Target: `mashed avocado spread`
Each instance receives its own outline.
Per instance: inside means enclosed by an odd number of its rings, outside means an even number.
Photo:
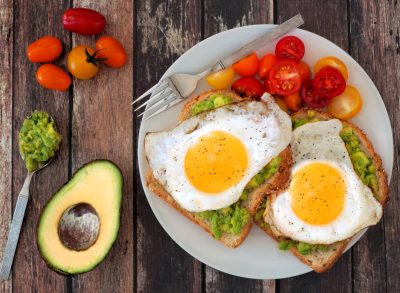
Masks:
[[[212,110],[230,103],[233,101],[230,97],[219,94],[212,94],[207,98],[194,104],[192,107],[192,116],[198,115],[199,114],[204,111]]]
[[[49,114],[43,111],[39,111],[35,110],[32,115],[24,120],[22,127],[19,133],[19,145],[20,153],[25,162],[27,170],[31,172],[35,171],[43,165],[55,155],[55,151],[58,149],[61,138],[60,134],[56,130],[55,124]]]
[[[269,162],[259,173],[254,176],[246,186],[238,202],[228,207],[217,210],[209,211],[205,211],[197,213],[200,218],[210,221],[211,225],[211,231],[216,239],[220,238],[224,232],[236,235],[241,233],[242,229],[247,224],[250,219],[250,215],[247,209],[240,205],[245,201],[246,201],[250,192],[264,183],[268,179],[272,177],[277,171],[281,162],[281,158],[278,156]]]

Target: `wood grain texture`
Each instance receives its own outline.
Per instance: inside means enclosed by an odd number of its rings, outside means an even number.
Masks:
[[[400,4],[396,1],[354,1],[350,2],[350,30],[350,46],[352,55],[364,68],[374,82],[381,94],[389,114],[393,128],[395,157],[391,184],[390,199],[384,214],[384,223],[368,231],[366,236],[353,248],[354,266],[354,292],[400,292],[400,280],[397,275],[400,270],[399,256],[400,252],[399,240],[400,228],[400,217],[399,213],[400,201],[398,196],[400,192],[399,181],[399,156],[400,150],[399,146],[400,134],[400,106],[399,102],[400,92]]]
[[[240,26],[262,23],[273,23],[273,0],[258,1],[250,0],[235,2],[235,5],[228,5],[223,1],[204,0],[204,26],[205,38],[225,30]],[[205,288],[206,292],[275,292],[275,281],[268,281],[245,279],[226,274],[216,270],[210,267],[206,266],[205,271]]]
[[[51,196],[68,178],[68,112],[69,106],[68,99],[68,92],[61,92],[51,91],[43,88],[35,81],[35,73],[40,64],[30,63],[25,54],[25,50],[29,43],[47,34],[57,36],[63,41],[64,51],[69,49],[69,35],[63,30],[59,20],[63,12],[69,5],[68,1],[55,2],[50,0],[37,2],[20,0],[14,2],[14,41],[13,52],[14,56],[13,69],[14,73],[13,90],[14,94],[13,141],[13,199],[14,205],[27,172],[18,150],[18,133],[24,118],[36,109],[47,111],[55,119],[58,130],[63,138],[60,149],[51,165],[34,175],[30,190],[30,199],[25,216],[25,220],[22,228],[13,268],[13,286],[14,292],[52,292],[65,290],[65,278],[49,269],[39,255],[36,244],[36,227],[38,219],[44,205]],[[64,58],[60,58],[56,63],[60,64],[64,63]]]
[[[277,18],[279,23],[300,12],[305,20],[305,24],[302,28],[318,34],[330,40],[344,49],[348,50],[347,5],[346,0],[334,1],[300,0],[301,1],[277,0],[276,3]],[[351,252],[347,252],[336,264],[329,272],[319,275],[315,273],[311,273],[297,277],[280,280],[278,284],[279,292],[351,292],[352,288],[352,281]]]
[[[7,235],[11,218],[12,200],[12,104],[12,72],[13,36],[13,4],[11,0],[0,0],[0,65],[1,63],[0,72],[0,164],[2,171],[0,177],[0,207],[1,211],[0,222],[0,259],[3,259],[3,252],[7,239]],[[12,277],[8,281],[0,282],[0,292],[11,292],[12,286]]]
[[[136,96],[138,96],[157,82],[165,71],[180,55],[201,40],[201,5],[200,0],[185,1],[181,0],[172,1],[140,0],[136,2],[137,7],[136,28],[136,85]],[[182,250],[165,232],[157,221],[149,206],[142,189],[138,169],[136,167],[137,217],[137,292],[202,292],[202,276],[201,263]],[[139,131],[140,121],[136,120],[136,138]]]
[[[124,45],[129,59],[128,63],[119,69],[114,69],[102,64],[97,76],[90,80],[74,80],[73,88],[74,100],[72,114],[72,134],[71,143],[72,165],[73,171],[90,161],[96,159],[109,159],[118,165],[122,172],[124,180],[121,223],[117,240],[106,259],[96,268],[91,272],[72,278],[72,286],[73,292],[132,292],[134,287],[134,248],[133,225],[135,216],[133,206],[134,199],[133,188],[133,157],[132,118],[130,104],[133,88],[133,30],[133,6],[132,1],[90,1],[80,0],[74,2],[74,7],[85,7],[94,9],[100,12],[105,16],[107,23],[105,31],[102,35],[110,35],[116,38]],[[81,36],[73,34],[73,46],[84,45],[95,47],[95,41],[99,36],[93,37]]]

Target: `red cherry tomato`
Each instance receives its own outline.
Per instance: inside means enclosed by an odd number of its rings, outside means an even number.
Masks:
[[[127,55],[125,50],[122,44],[116,39],[112,37],[108,36],[103,36],[97,40],[96,45],[96,49],[98,52],[98,58],[106,58],[103,62],[112,67],[118,68],[124,66],[127,61]]]
[[[62,17],[62,24],[64,29],[83,35],[97,35],[103,31],[106,23],[104,16],[98,12],[94,10],[85,8],[72,8],[65,11]]]
[[[269,81],[269,86],[271,87],[272,91],[283,96],[293,94],[300,90],[301,86],[301,78],[296,66],[295,62],[289,60],[285,60],[277,63],[271,70],[268,77]]]
[[[267,92],[271,94],[278,94],[272,89],[271,84],[271,83],[267,77],[264,81],[264,87],[266,91]]]
[[[311,79],[311,72],[309,67],[305,62],[301,61],[298,64],[297,62],[297,66],[296,66],[298,70],[302,80],[304,82]]]
[[[272,68],[278,61],[277,57],[275,55],[271,54],[265,54],[267,55],[263,56],[260,62],[259,71],[259,76],[262,80],[263,79],[267,78],[269,73]]]
[[[38,69],[36,73],[36,78],[39,84],[46,88],[56,90],[63,91],[67,90],[71,83],[71,79],[69,75],[61,68],[55,65],[51,64],[42,64]]]
[[[302,105],[302,100],[298,91],[295,93],[290,95],[284,96],[284,101],[288,108],[292,111],[299,111]]]
[[[304,55],[305,51],[305,47],[304,44],[298,37],[294,36],[286,36],[279,40],[275,48],[275,55],[280,59],[289,59],[297,62],[301,60]]]
[[[317,73],[313,82],[314,91],[318,96],[328,98],[332,98],[339,95],[344,92],[346,87],[346,83],[340,71],[335,68],[331,66],[326,66]]]
[[[252,54],[246,57],[232,65],[232,66],[236,73],[237,73],[242,76],[249,77],[256,75],[258,71],[259,67],[259,60],[256,54],[252,52]]]
[[[265,91],[263,86],[261,82],[258,80],[254,78],[250,77],[242,77],[237,80],[232,84],[231,89],[240,95],[243,96],[251,98],[256,98],[256,99],[261,97]]]
[[[57,38],[52,36],[44,36],[29,45],[26,52],[28,59],[32,62],[50,62],[58,58],[62,51],[62,45],[61,40]]]
[[[307,81],[302,85],[301,96],[302,100],[309,106],[313,108],[322,108],[326,106],[330,103],[331,99],[327,98],[319,97],[319,96],[315,94],[313,87],[313,81]]]

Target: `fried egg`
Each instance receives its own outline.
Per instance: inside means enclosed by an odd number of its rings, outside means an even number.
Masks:
[[[312,244],[329,244],[349,238],[364,228],[376,224],[382,216],[382,206],[374,197],[372,192],[361,180],[355,172],[345,145],[339,135],[343,123],[336,119],[306,124],[294,130],[291,145],[294,163],[291,173],[291,181],[288,189],[271,200],[272,217],[274,224],[281,234],[291,239]]]
[[[212,111],[206,112],[186,120],[169,132],[148,133],[145,138],[145,147],[146,155],[154,176],[163,186],[166,191],[186,210],[194,212],[224,208],[238,201],[247,183],[265,166],[284,149],[288,146],[291,138],[291,124],[290,117],[277,106],[271,96],[267,96],[266,102],[248,101],[225,106]]]

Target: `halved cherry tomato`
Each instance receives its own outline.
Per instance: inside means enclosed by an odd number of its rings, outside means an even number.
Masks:
[[[58,58],[62,51],[62,45],[61,40],[57,38],[52,36],[45,36],[28,45],[26,53],[28,58],[31,62],[50,62]]]
[[[242,77],[237,80],[232,84],[231,89],[240,95],[251,98],[255,98],[256,99],[261,97],[265,91],[263,86],[261,82],[258,80],[254,78],[250,77]]]
[[[292,111],[299,111],[302,105],[302,100],[298,91],[295,93],[290,95],[284,96],[284,101],[288,108]]]
[[[95,35],[101,33],[104,29],[106,21],[103,15],[96,11],[91,9],[85,8],[72,8],[65,11],[62,17],[62,24],[64,29],[83,35]]]
[[[271,54],[265,54],[267,55],[263,56],[260,62],[259,71],[259,77],[262,79],[264,79],[268,77],[269,72],[272,68],[278,61],[277,57],[275,55]]]
[[[267,77],[264,81],[264,87],[266,91],[267,92],[271,94],[278,94],[272,89],[271,84],[271,83]]]
[[[96,55],[98,51],[96,51],[92,48],[84,45],[80,45],[73,48],[68,55],[67,63],[70,73],[74,76],[79,79],[89,79],[96,75],[99,69],[97,62],[99,61],[103,61],[102,58],[97,58]]]
[[[305,53],[305,48],[304,44],[298,37],[294,36],[286,36],[279,40],[275,48],[275,54],[277,58],[282,59],[289,59],[297,62],[301,60]]]
[[[327,66],[331,66],[339,70],[345,80],[349,79],[348,78],[348,71],[346,65],[341,60],[337,58],[332,56],[328,56],[321,59],[314,65],[314,74],[317,74],[323,67]]]
[[[282,98],[276,97],[275,96],[275,101],[276,103],[281,109],[282,110],[286,112],[288,112],[288,108],[286,104]]]
[[[232,66],[235,71],[236,72],[240,75],[246,77],[251,77],[257,74],[259,67],[259,60],[256,54],[252,52],[252,54],[248,56],[237,62]]]
[[[311,79],[311,72],[309,67],[305,62],[301,61],[299,62],[298,62],[296,66],[298,70],[302,80],[302,82],[304,82]]]
[[[124,48],[120,42],[114,38],[109,36],[103,36],[97,40],[96,45],[96,49],[98,52],[98,58],[107,58],[103,62],[112,67],[116,68],[121,67],[126,64],[127,60],[127,56],[126,52]]]
[[[271,87],[272,91],[283,96],[293,94],[300,90],[301,86],[301,78],[299,73],[296,67],[296,63],[292,61],[288,60],[284,60],[277,63],[271,70],[269,74],[269,86]]]
[[[38,69],[36,73],[36,78],[39,84],[46,88],[56,90],[63,91],[67,90],[71,83],[71,79],[69,75],[61,68],[55,65],[51,64],[42,64]]]
[[[327,98],[320,97],[314,93],[313,86],[313,81],[311,80],[312,81],[307,81],[303,84],[301,92],[301,97],[304,102],[309,106],[313,108],[322,108],[326,106],[330,103],[331,99]]]
[[[346,82],[343,77],[341,73],[335,68],[330,66],[327,66],[318,71],[313,82],[313,87],[315,92],[318,96],[328,98],[332,98],[339,95],[344,91],[346,86]]]
[[[216,89],[222,90],[228,88],[228,87],[232,82],[234,78],[235,74],[234,70],[230,67],[225,69],[214,73],[209,74],[206,78],[207,81],[209,85]]]
[[[362,105],[362,99],[357,89],[350,85],[347,85],[345,91],[337,97],[333,98],[328,107],[328,112],[334,116],[340,119],[349,119],[353,117],[361,111]]]

